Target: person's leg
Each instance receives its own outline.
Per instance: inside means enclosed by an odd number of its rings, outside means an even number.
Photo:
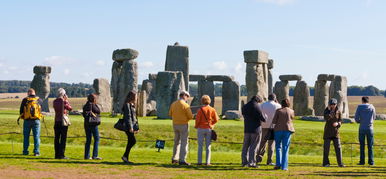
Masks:
[[[374,134],[372,129],[369,129],[366,136],[367,136],[368,153],[368,164],[370,165],[374,165],[373,150],[374,138]]]
[[[174,139],[173,154],[172,159],[173,161],[177,161],[179,160],[180,148],[181,135],[180,134],[179,125],[173,125],[174,135]]]
[[[60,142],[59,144],[60,140],[59,142],[60,138],[60,126],[57,124],[55,124],[54,127],[55,136],[54,141],[55,154],[55,158],[57,159],[61,157],[60,154]]]
[[[282,160],[281,162],[282,154],[282,131],[279,131],[275,132],[274,136],[275,140],[276,156],[276,167],[281,167],[282,165]]]
[[[333,139],[335,151],[338,165],[341,166],[343,166],[342,157],[342,153],[340,139]]]
[[[273,159],[272,161],[275,145],[275,144],[274,140],[269,140],[268,143],[268,153],[267,164],[269,164],[273,163]]]
[[[40,128],[41,130],[40,125],[41,127],[40,122],[40,120],[33,120],[32,127],[33,136],[34,140],[34,154],[38,154],[39,156],[40,152]]]
[[[23,155],[28,155],[29,153],[28,149],[29,147],[29,141],[31,129],[30,122],[29,120],[24,120],[23,125]]]
[[[247,165],[248,163],[248,159],[247,154],[248,156],[248,151],[250,144],[251,138],[251,134],[249,133],[244,133],[243,145],[242,150],[241,156],[242,160],[242,165]]]
[[[265,153],[266,143],[267,145],[267,140],[265,138],[268,133],[269,129],[267,128],[263,128],[262,131],[262,136],[261,140],[260,145],[257,151],[257,155],[256,159],[257,163],[261,163],[262,161],[262,159]]]
[[[288,159],[290,144],[291,137],[292,133],[289,131],[285,131],[283,134],[282,143],[283,147],[282,160],[282,167],[281,165],[282,170],[288,170]]]
[[[126,147],[125,152],[123,155],[123,157],[129,158],[128,157],[130,148],[129,150],[129,147],[131,142],[130,139],[130,135],[129,137],[130,133],[131,132],[125,131],[125,133],[127,136],[127,143]]]
[[[253,158],[248,159],[250,160],[250,165],[255,166],[256,164],[256,155],[257,151],[260,146],[261,136],[262,136],[261,133],[262,135],[261,127],[259,127],[256,132],[255,137],[251,146],[250,154],[253,154],[249,156]]]
[[[181,143],[180,156],[179,161],[182,162],[186,162],[187,155],[188,151],[188,135],[189,131],[188,124],[184,125],[182,125],[181,136]]]
[[[210,129],[206,129],[205,141],[206,145],[206,164],[211,164],[211,134],[212,130]]]
[[[198,161],[197,159],[198,164],[202,164],[202,151],[204,136],[204,131],[205,133],[204,129],[198,128],[197,131],[198,152]]]
[[[100,138],[99,133],[98,126],[94,126],[92,130],[92,133],[94,138],[93,153],[93,158],[97,158],[98,156],[99,144]]]
[[[66,139],[67,139],[68,126],[62,126],[61,141],[61,148],[62,146],[61,151],[62,157],[65,157]]]
[[[128,137],[128,142],[126,148],[126,152],[125,150],[124,157],[126,157],[129,161],[129,157],[131,149],[136,143],[136,140],[134,134],[135,133],[131,133],[127,131],[126,133]]]
[[[360,160],[359,164],[365,164],[365,131],[363,130],[359,130],[359,134],[360,150]]]
[[[323,156],[323,166],[328,165],[330,165],[329,156],[330,147],[331,139],[324,139]]]
[[[91,133],[90,126],[85,125],[84,127],[86,136],[85,150],[84,157],[85,159],[89,159],[90,157],[90,151],[91,137]]]

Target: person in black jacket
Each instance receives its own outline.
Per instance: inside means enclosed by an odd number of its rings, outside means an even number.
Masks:
[[[137,95],[135,91],[130,91],[127,96],[125,102],[122,109],[123,113],[123,118],[125,123],[128,127],[128,131],[126,131],[126,134],[128,138],[128,142],[126,147],[126,151],[122,157],[122,159],[124,163],[133,164],[133,162],[129,161],[129,156],[131,149],[136,143],[135,134],[139,132],[138,121],[136,115],[135,104]]]
[[[97,104],[96,98],[97,98],[95,94],[89,94],[87,98],[87,102],[83,107],[84,127],[86,135],[85,151],[84,155],[84,159],[89,160],[87,159],[101,160],[102,158],[98,156],[98,147],[100,139],[99,133],[98,126],[101,122],[93,122],[95,121],[90,122],[90,120],[91,116],[98,117],[99,117],[100,113],[100,109]],[[94,137],[94,141],[92,158],[90,158],[90,143],[91,145],[92,136]]]
[[[261,103],[262,99],[258,96],[253,96],[249,102],[242,107],[242,113],[244,117],[244,138],[242,152],[242,166],[255,167],[257,167],[256,162],[256,152],[259,147],[259,146],[261,139],[262,131],[261,126],[261,122],[265,122],[266,120],[264,116],[261,111],[259,103]],[[246,156],[248,155],[249,157]]]

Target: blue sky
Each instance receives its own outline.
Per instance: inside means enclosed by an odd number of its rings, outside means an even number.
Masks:
[[[280,74],[301,74],[309,86],[313,86],[318,74],[325,73],[339,74],[347,76],[349,85],[374,85],[382,89],[386,89],[383,71],[386,66],[386,22],[386,1],[378,0],[240,0],[183,1],[161,0],[126,1],[110,0],[76,1],[20,0],[16,1],[0,2],[0,80],[32,80],[32,69],[34,65],[51,65],[53,69],[50,81],[61,82],[80,82],[91,83],[94,78],[111,78],[112,51],[119,48],[132,48],[141,52],[138,57],[140,81],[147,78],[147,73],[155,73],[163,70],[167,46],[177,41],[182,45],[190,46],[190,72],[196,74],[218,74],[233,75],[241,84],[245,84],[245,64],[243,60],[243,50],[265,50],[275,62],[275,82]]]

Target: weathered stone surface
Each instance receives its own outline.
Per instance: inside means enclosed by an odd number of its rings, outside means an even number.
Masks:
[[[189,75],[189,80],[192,81],[201,81],[206,80],[206,75]]]
[[[157,74],[149,74],[148,79],[151,80],[156,80],[157,78]]]
[[[234,77],[233,76],[219,75],[207,75],[206,78],[207,81],[221,81],[226,82],[233,81],[234,79]]]
[[[190,106],[200,106],[201,104],[200,105],[201,101],[200,103],[200,98],[196,96],[194,97],[193,98],[191,102]]]
[[[154,100],[150,101],[148,104],[147,102],[146,108],[147,116],[157,116],[156,102],[157,101]]]
[[[344,118],[348,118],[349,116],[349,110],[347,94],[347,78],[344,76],[342,76],[336,75],[333,81],[331,82],[330,87],[330,98],[334,98],[337,99],[338,103],[338,107],[342,112],[342,117]]]
[[[147,113],[147,100],[146,93],[147,95],[146,91],[143,90],[143,91],[138,92],[137,97],[138,95],[137,99],[136,112],[138,117],[145,117]]]
[[[174,45],[169,45],[167,48],[166,60],[165,65],[165,71],[179,71],[183,72],[185,84],[185,88],[188,92],[189,88],[189,50],[187,46],[181,46],[177,43]]]
[[[296,117],[297,116],[314,115],[314,111],[313,109],[309,107],[309,103],[310,91],[308,86],[306,82],[304,81],[298,81],[294,90],[293,104],[293,108],[295,112]]]
[[[295,74],[293,75],[280,75],[279,78],[281,81],[298,81],[302,80],[302,76],[301,75],[297,75]]]
[[[386,114],[378,114],[377,113],[375,121],[376,120],[386,120]]]
[[[168,113],[169,113],[170,105],[175,101],[178,99],[179,92],[182,90],[185,90],[185,85],[184,81],[183,74],[182,72],[169,71],[165,71],[163,72],[159,72],[157,76],[157,80],[156,82],[157,86],[156,90],[157,112],[157,117],[161,119],[171,118],[170,117]]]
[[[112,110],[112,101],[110,89],[110,85],[107,79],[101,78],[97,78],[99,79],[94,79],[93,83],[93,87],[97,96],[98,96],[97,104],[99,105],[101,112],[111,112]]]
[[[273,69],[274,67],[274,60],[273,59],[269,59],[268,62],[268,69]]]
[[[269,69],[268,72],[268,94],[272,94],[273,92],[273,74],[272,70]]]
[[[267,64],[268,62],[268,53],[264,51],[260,50],[246,50],[248,51],[244,51],[244,62],[247,63],[260,63]]]
[[[126,60],[122,62],[115,61],[113,64],[112,69],[111,90],[113,98],[113,113],[120,113],[123,105],[124,105],[124,101],[129,91],[134,90],[134,91],[138,91],[138,81],[137,62],[134,60]]]
[[[31,89],[32,87],[35,91],[37,96],[43,101],[42,108],[42,112],[49,112],[49,103],[48,98],[50,91],[50,77],[51,67],[47,66],[35,66],[33,70],[35,74],[33,79],[31,83]]]
[[[132,60],[138,57],[139,53],[139,52],[133,49],[127,48],[125,49],[118,49],[113,52],[112,57],[113,60],[118,62],[122,62],[126,60]]]
[[[211,100],[211,106],[214,106],[215,100],[215,90],[213,81],[203,80],[205,81],[198,81],[198,99],[200,105],[201,103],[201,98],[203,95],[207,95],[210,96]]]
[[[275,95],[276,93],[277,99],[280,102],[285,99],[289,99],[289,85],[288,81],[278,81],[275,83],[274,90]]]
[[[333,81],[334,80],[336,75],[334,75],[330,74],[327,79],[327,81]]]
[[[239,83],[234,81],[229,81],[231,82],[223,82],[222,89],[222,111],[223,113],[230,110],[234,110],[239,111],[240,109],[240,87]]]
[[[267,100],[268,96],[268,69],[267,64],[266,64],[247,63],[246,66],[246,85],[247,89],[248,99],[255,95],[259,95],[261,97],[265,100]]]
[[[229,110],[224,113],[224,118],[222,119],[241,119],[242,117],[241,112],[238,110]]]
[[[315,115],[319,116],[323,116],[325,108],[328,106],[329,94],[329,87],[326,80],[318,80],[318,81],[315,82],[314,90],[315,88],[314,96],[314,100],[313,107],[315,111]],[[317,78],[319,79],[319,77]]]

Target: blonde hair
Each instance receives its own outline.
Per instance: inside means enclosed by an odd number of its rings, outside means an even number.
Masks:
[[[207,95],[203,95],[201,98],[201,103],[205,105],[209,105],[211,102],[211,98]]]

